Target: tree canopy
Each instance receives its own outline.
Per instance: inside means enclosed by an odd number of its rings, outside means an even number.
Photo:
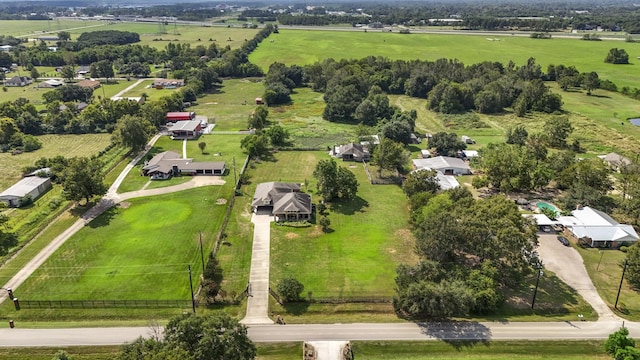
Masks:
[[[112,134],[113,139],[117,143],[130,148],[134,151],[137,151],[145,147],[148,141],[157,131],[153,124],[148,119],[136,116],[126,115],[118,120],[115,128]]]
[[[71,200],[78,201],[85,198],[88,203],[92,197],[98,195],[102,195],[106,193],[107,187],[104,183],[104,178],[102,164],[98,159],[91,159],[84,157],[74,157],[69,160],[67,165],[62,174],[62,185],[65,197]]]
[[[458,151],[466,149],[466,144],[460,139],[456,133],[439,132],[435,134],[430,138],[428,140],[428,144],[429,148],[434,148],[439,156],[456,156]]]
[[[336,199],[351,200],[355,199],[357,193],[358,183],[355,174],[346,168],[338,165],[334,159],[329,159],[325,160],[320,160],[317,164],[313,173],[318,183],[318,193],[321,194],[326,201],[330,201]]]

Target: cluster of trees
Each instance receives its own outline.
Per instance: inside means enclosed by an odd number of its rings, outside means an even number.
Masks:
[[[30,134],[24,134],[21,130],[11,118],[5,117],[0,117],[0,151],[5,152],[12,149],[29,152],[39,149],[42,145],[40,141],[34,136]]]
[[[1,211],[0,213],[0,256],[6,255],[9,251],[12,248],[18,244],[18,238],[16,235],[11,229],[9,225],[9,217]],[[0,209],[4,207],[5,203],[0,203]]]
[[[618,360],[640,360],[640,350],[635,347],[636,344],[634,339],[629,336],[629,332],[626,327],[622,326],[619,330],[609,335],[609,336],[604,345],[605,351],[615,359]]]
[[[247,360],[254,359],[256,355],[256,348],[247,335],[247,328],[225,312],[220,311],[200,316],[193,314],[180,315],[172,318],[166,326],[162,335],[158,332],[154,337],[146,339],[141,337],[132,343],[123,345],[117,357],[118,360],[160,359],[209,360],[221,360],[230,359]]]
[[[532,57],[525,65],[517,66],[511,62],[507,66],[494,62],[487,62],[466,66],[456,60],[423,61],[419,60],[408,61],[400,60],[392,61],[383,57],[368,57],[360,60],[343,60],[339,62],[330,59],[304,67],[305,77],[315,91],[324,92],[326,105],[323,116],[329,121],[344,122],[356,122],[364,120],[356,111],[365,100],[371,100],[363,109],[371,109],[370,102],[383,107],[377,113],[388,113],[388,106],[383,102],[377,102],[370,98],[372,88],[377,86],[383,93],[396,94],[404,94],[415,97],[426,98],[430,108],[441,113],[459,113],[474,109],[484,113],[502,112],[505,107],[512,107],[519,116],[531,111],[542,111],[551,113],[560,109],[562,104],[561,97],[550,92],[543,82],[545,76],[540,67]],[[372,95],[380,95],[378,91],[374,91]],[[359,112],[367,115],[372,112]]]
[[[416,265],[399,265],[396,278],[397,294],[393,302],[395,310],[403,316],[419,319],[441,319],[450,317],[493,313],[505,299],[504,290],[521,284],[534,267],[539,265],[534,249],[537,245],[536,225],[521,216],[517,206],[505,196],[495,196],[482,200],[474,200],[469,191],[463,187],[436,194],[439,187],[433,171],[424,170],[410,174],[403,188],[410,200],[412,211],[412,221],[415,227],[416,251],[421,259]]]
[[[278,62],[276,62],[271,64],[265,79],[265,91],[263,95],[263,100],[270,106],[284,104],[288,104],[291,100],[290,95],[294,88],[303,86],[303,68],[294,64],[290,67]]]
[[[334,159],[328,159],[326,160],[320,160],[317,164],[313,173],[314,178],[317,180],[318,193],[325,201],[340,200],[349,201],[355,199],[357,194],[358,184],[355,174],[343,166],[339,166]]]
[[[76,42],[63,42],[65,49],[75,50],[76,51],[81,49],[95,46],[111,44],[114,45],[122,45],[135,43],[140,41],[140,36],[138,33],[116,30],[98,30],[100,31],[86,32],[81,33]]]
[[[244,138],[241,143],[241,147],[247,152],[250,157],[260,157],[266,155],[269,151],[269,144],[273,147],[284,147],[290,145],[290,135],[288,131],[278,124],[271,124],[268,118],[269,112],[267,106],[261,105],[256,108],[248,118],[248,128],[255,130],[255,134],[250,135]]]
[[[627,52],[623,49],[613,48],[611,48],[605,59],[605,63],[620,64],[628,64],[629,62],[629,56]]]

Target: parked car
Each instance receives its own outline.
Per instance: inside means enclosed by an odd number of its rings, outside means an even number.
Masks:
[[[557,236],[558,241],[559,241],[565,246],[570,246],[570,242],[569,241],[566,237],[562,236]]]

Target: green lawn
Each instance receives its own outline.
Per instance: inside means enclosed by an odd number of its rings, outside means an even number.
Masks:
[[[622,252],[618,250],[604,250],[601,253],[599,249],[588,248],[584,249],[576,246],[575,248],[579,251],[583,259],[588,273],[603,300],[613,309],[622,273],[622,269],[621,265],[624,261],[626,255]],[[618,304],[618,308],[623,310],[622,312],[613,310],[620,316],[635,321],[640,320],[640,295],[637,291],[632,289],[625,280],[622,287]]]
[[[111,141],[109,134],[85,134],[81,135],[45,135],[37,137],[43,144],[42,148],[33,152],[12,155],[9,153],[0,153],[0,168],[3,169],[0,179],[0,189],[3,190],[10,186],[21,177],[23,167],[32,165],[38,159],[42,157],[53,157],[58,155],[62,155],[66,157],[83,156],[90,156],[96,154],[107,146]]]
[[[362,341],[352,342],[354,358],[372,360],[384,359],[391,360],[461,359],[481,359],[502,360],[521,359],[519,360],[534,359],[608,359],[612,358],[604,351],[603,341],[583,340],[585,341],[493,341],[489,342],[457,341],[444,342],[440,341],[400,341],[396,342],[386,341]]]
[[[216,234],[227,206],[215,204],[217,198],[228,198],[232,185],[206,187],[153,197],[132,199],[106,212],[81,230],[70,239],[31,276],[20,288],[21,299],[29,300],[46,299],[56,300],[75,299],[189,299],[189,281],[187,266],[191,263],[194,285],[198,286],[201,267],[198,232],[202,230],[205,256],[211,249]],[[122,316],[126,318],[174,313],[180,309],[160,310],[143,310],[115,309],[111,310],[87,310],[87,314],[69,310],[56,311],[58,317],[48,310],[32,310],[18,314],[15,318],[31,320],[46,318],[106,318]],[[11,311],[11,307],[3,306],[1,311]]]
[[[530,56],[535,58],[545,71],[548,64],[574,65],[581,72],[597,71],[601,78],[611,80],[620,87],[624,86],[637,87],[640,80],[640,69],[635,58],[640,55],[640,45],[636,43],[628,43],[620,41],[584,41],[576,39],[563,39],[541,40],[497,34],[491,36],[501,41],[489,41],[483,36],[431,34],[417,34],[405,35],[396,33],[320,31],[290,30],[282,26],[279,34],[273,34],[259,45],[256,51],[250,55],[250,60],[267,70],[270,64],[277,61],[289,65],[293,64],[304,65],[328,58],[342,59],[361,58],[372,55],[407,60],[415,59],[434,60],[441,58],[456,58],[466,64],[471,64],[483,61],[497,61],[506,64],[511,61],[517,64],[524,64]],[[605,64],[604,60],[609,50],[614,47],[626,49],[633,65],[621,65]]]
[[[147,100],[150,101],[157,100],[162,97],[166,96],[170,96],[174,92],[179,89],[157,89],[151,88],[152,83],[153,85],[154,80],[150,79],[151,80],[145,80],[132,89],[123,94],[122,96],[129,97],[139,97],[143,95],[143,94],[147,95]]]
[[[311,291],[315,297],[347,297],[370,296],[390,298],[393,293],[393,281],[396,266],[401,262],[411,261],[414,256],[412,250],[413,238],[408,227],[408,206],[400,188],[394,185],[384,186],[374,186],[369,184],[361,164],[340,163],[345,166],[352,166],[360,184],[357,200],[347,204],[332,203],[330,216],[332,232],[324,235],[316,225],[306,228],[295,228],[284,226],[271,226],[271,282],[273,287],[283,276],[295,276],[305,285],[305,295]],[[250,185],[242,188],[249,200],[258,182],[279,181],[304,183],[306,179],[311,183],[310,190],[315,189],[312,173],[318,160],[329,158],[324,152],[282,152],[275,154],[275,162],[262,162],[249,171]],[[236,211],[247,215],[250,211],[250,201],[246,201],[243,208],[236,207]]]
[[[59,347],[53,348],[49,347],[27,348],[4,348],[0,349],[0,360],[49,360],[60,350],[64,351],[74,360],[90,360],[113,359],[118,353],[121,347],[117,346],[84,346],[82,347]],[[302,343],[256,343],[257,351],[256,360],[299,360],[302,356]]]
[[[198,98],[198,105],[190,107],[189,110],[208,117],[210,123],[216,123],[215,131],[231,131],[247,129],[247,122],[250,115],[255,109],[255,97],[261,97],[264,92],[264,85],[261,78],[254,79],[232,79],[224,80],[222,85],[212,93],[203,95]]]

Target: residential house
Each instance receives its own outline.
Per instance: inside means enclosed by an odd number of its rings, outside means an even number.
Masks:
[[[201,122],[198,120],[192,120],[188,121],[180,121],[173,124],[168,130],[171,135],[171,139],[192,139],[196,138],[201,134],[202,128]]]
[[[11,78],[6,80],[5,81],[5,86],[16,87],[23,87],[28,85],[32,83],[32,79],[30,77],[22,76],[15,76]]]
[[[185,85],[185,81],[181,79],[155,79],[152,84],[152,87],[156,89],[173,89],[184,86]]]
[[[471,170],[468,164],[461,159],[452,157],[439,156],[430,158],[416,159],[412,160],[414,169],[433,169],[439,171],[445,175],[466,175],[471,174]]]
[[[142,169],[142,175],[146,176],[150,176],[151,180],[159,180],[168,179],[173,176],[184,175],[216,175],[220,176],[224,175],[226,168],[225,162],[196,162],[191,159],[183,159],[177,152],[167,151],[156,155],[150,160],[146,162]]]
[[[460,185],[455,176],[451,175],[446,175],[441,172],[436,170],[436,180],[441,190],[447,190],[459,187]],[[416,169],[418,170],[413,170],[413,172],[423,171],[427,171],[430,169]]]
[[[73,105],[75,105],[75,107],[74,111],[80,112],[84,110],[88,105],[86,102],[79,102],[75,103],[69,103],[72,104],[72,108],[73,110]],[[59,110],[62,111],[66,110],[68,108],[66,104],[63,104],[59,106]]]
[[[254,213],[261,214],[269,214],[274,216],[277,221],[296,221],[310,219],[312,211],[311,194],[302,193],[300,184],[294,183],[269,182],[258,184],[252,202],[252,209]]]
[[[336,146],[330,151],[330,155],[334,157],[342,159],[344,161],[369,161],[371,156],[367,147],[360,144],[353,143],[349,143],[344,145]]]
[[[30,176],[32,177],[26,177],[20,180],[12,186],[1,193],[0,194],[0,201],[4,202],[9,207],[20,207],[27,198],[34,200],[52,187],[51,180],[47,177]]]
[[[608,215],[601,211],[585,206],[572,211],[570,216],[561,216],[557,218],[558,222],[564,226],[569,234],[592,247],[618,247],[624,245],[628,245],[634,242],[638,241],[639,237],[632,225],[620,224]]]
[[[79,76],[84,76],[90,73],[90,66],[86,65],[81,65],[83,66],[79,66],[76,70],[76,75]]]
[[[613,152],[606,155],[597,156],[600,158],[606,163],[607,163],[610,168],[617,171],[621,168],[632,164],[631,160],[623,156]]]

